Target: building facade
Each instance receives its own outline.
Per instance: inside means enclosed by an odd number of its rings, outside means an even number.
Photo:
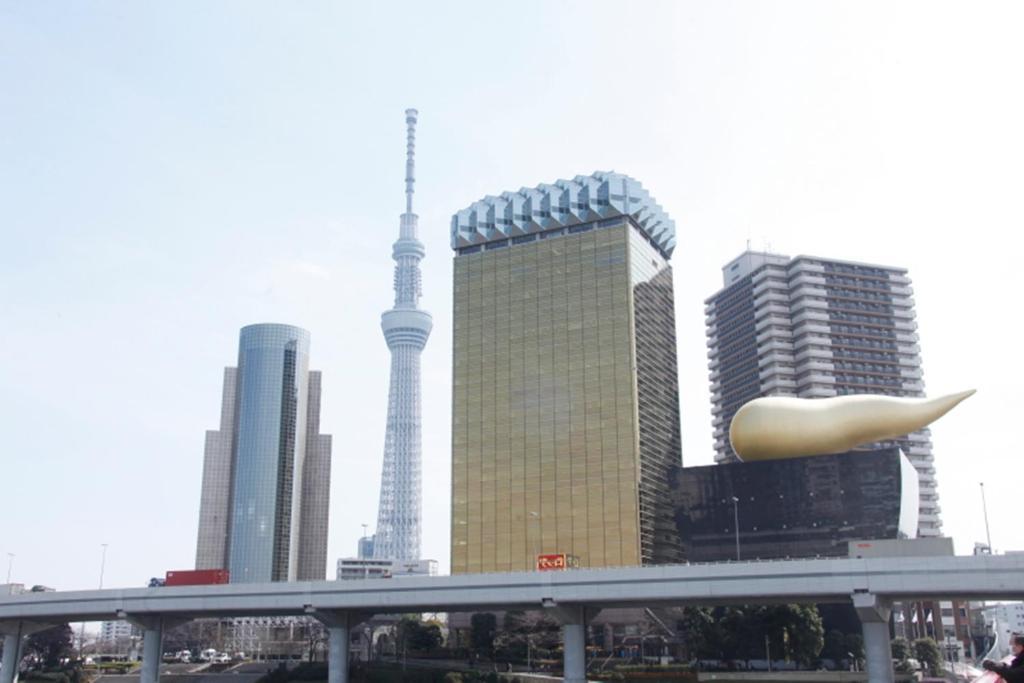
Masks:
[[[415,130],[417,111],[409,108],[406,112],[407,133],[406,190],[406,211],[400,217],[400,235],[393,247],[393,257],[396,262],[394,280],[395,306],[383,314],[381,324],[391,355],[390,382],[383,465],[377,524],[372,549],[375,559],[419,560],[421,549],[421,466],[422,454],[421,381],[420,358],[432,328],[432,319],[429,313],[418,308],[421,289],[419,264],[426,252],[418,237],[418,217],[413,211]]]
[[[668,498],[668,470],[681,462],[672,270],[668,262],[675,244],[674,224],[636,180],[617,173],[597,173],[481,200],[453,216],[454,289],[453,438],[451,561],[452,573],[533,570],[537,554],[568,553],[578,557],[582,567],[625,566],[680,560]]]
[[[895,447],[882,450],[856,451],[840,454],[676,469],[672,482],[673,504],[685,558],[690,562],[819,557],[847,557],[849,541],[914,538],[917,527],[918,475],[901,451]]]
[[[319,434],[320,372],[308,370],[309,333],[297,327],[273,324],[249,325],[241,330],[238,367],[225,369],[220,430],[207,432],[196,561],[196,569],[229,569],[231,583],[325,579],[331,447],[331,436]]]
[[[102,621],[98,638],[99,642],[109,645],[125,641],[137,636],[141,636],[141,633],[137,627],[125,620]]]
[[[1018,603],[1002,603],[989,608],[999,628],[1013,634],[1024,634],[1024,603],[1016,602]]]
[[[337,561],[336,580],[376,579],[400,577],[405,576],[436,576],[438,572],[438,562],[434,560],[407,560],[360,558],[342,558]]]
[[[906,269],[805,256],[794,257],[747,251],[723,267],[724,288],[705,301],[711,388],[715,462],[724,463],[738,460],[729,442],[729,427],[733,416],[743,404],[757,397],[777,395],[816,398],[865,393],[916,397],[923,396],[924,387],[911,286]],[[941,535],[940,510],[929,429],[924,429],[892,442],[878,442],[877,449],[899,445],[919,474],[920,489],[918,536]]]

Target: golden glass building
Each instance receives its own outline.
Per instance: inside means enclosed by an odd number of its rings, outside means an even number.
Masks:
[[[668,261],[674,246],[674,224],[636,180],[617,173],[600,173],[483,199],[453,216],[454,294],[452,573],[469,573],[534,569],[536,555],[562,553],[576,556],[583,567],[623,566],[678,561],[681,557],[668,495],[669,468],[681,464],[672,272]]]

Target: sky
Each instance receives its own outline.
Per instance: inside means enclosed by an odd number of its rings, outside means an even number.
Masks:
[[[363,524],[375,524],[385,425],[389,361],[378,318],[393,303],[391,247],[404,206],[404,109],[419,109],[416,210],[425,247],[422,306],[434,315],[434,332],[423,354],[424,555],[448,567],[451,367],[451,215],[483,196],[604,169],[639,179],[676,222],[675,282],[684,464],[712,463],[711,416],[702,301],[722,287],[720,268],[746,247],[907,267],[913,280],[927,394],[977,388],[978,393],[932,427],[943,526],[961,554],[986,537],[980,483],[985,483],[992,545],[1000,552],[1024,548],[1019,503],[1020,322],[1017,309],[1024,209],[1023,5],[1016,2],[574,2],[210,2],[140,3],[114,0],[102,3],[0,2],[0,463],[0,573],[9,565],[11,581],[74,589],[112,586],[143,586],[151,576],[193,566],[205,431],[218,427],[223,367],[236,363],[239,328],[258,321],[296,324],[312,332],[311,367],[323,371],[322,431],[334,435],[329,561],[354,555]]]

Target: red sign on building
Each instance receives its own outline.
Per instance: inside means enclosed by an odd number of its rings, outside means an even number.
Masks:
[[[536,563],[536,571],[548,571],[563,570],[571,568],[579,568],[579,560],[574,556],[561,553],[556,554],[542,554],[537,556]]]

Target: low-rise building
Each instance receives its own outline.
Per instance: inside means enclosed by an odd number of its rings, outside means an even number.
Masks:
[[[438,574],[438,562],[434,560],[410,560],[388,559],[358,558],[340,558],[337,563],[337,580],[394,578],[404,576],[433,576]]]

